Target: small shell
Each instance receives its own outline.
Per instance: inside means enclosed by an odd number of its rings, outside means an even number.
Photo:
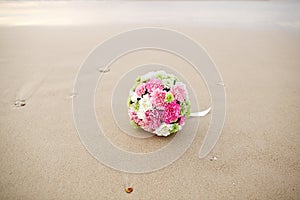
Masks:
[[[72,92],[69,96],[71,98],[77,97],[78,94],[76,92]]]
[[[26,104],[25,100],[16,100],[14,104],[16,107],[22,107],[26,105]]]
[[[214,156],[210,158],[210,161],[216,161],[218,158],[215,156]]]
[[[99,68],[99,70],[98,68],[99,72],[106,73],[110,71],[110,69],[108,68]]]
[[[130,193],[133,192],[133,188],[131,187],[126,187],[125,190],[126,193]]]

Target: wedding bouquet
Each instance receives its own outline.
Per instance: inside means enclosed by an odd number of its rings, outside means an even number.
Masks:
[[[167,136],[181,130],[186,118],[190,116],[190,103],[187,90],[185,84],[179,81],[177,77],[164,71],[157,71],[155,72],[150,72],[136,79],[136,83],[130,91],[128,101],[128,113],[133,127],[140,127],[144,130],[160,136]]]

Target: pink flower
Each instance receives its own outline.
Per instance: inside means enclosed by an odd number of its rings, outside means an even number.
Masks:
[[[133,120],[136,115],[136,113],[130,109],[129,109],[128,113],[131,121],[132,120]]]
[[[186,96],[186,90],[183,84],[178,84],[174,86],[173,86],[170,91],[171,91],[171,92],[177,101],[178,100],[179,102],[183,102],[185,100]]]
[[[167,105],[165,109],[164,116],[164,122],[168,124],[173,123],[171,122],[177,121],[177,120],[180,115],[180,106],[174,99],[174,101]]]
[[[134,121],[136,124],[140,123],[141,120],[140,120],[135,112],[131,110],[129,110],[128,115],[129,113],[130,120]]]
[[[136,124],[145,130],[148,130],[146,126],[145,127],[145,122],[142,120],[141,120]]]
[[[142,84],[141,84],[138,86],[137,87],[135,91],[138,96],[141,97],[146,91],[146,84],[144,83]]]
[[[159,89],[161,90],[163,89],[163,85],[160,79],[152,79],[146,83],[146,88],[149,93],[152,93],[155,89]]]
[[[151,94],[151,103],[159,109],[164,109],[164,107],[168,104],[165,101],[166,92],[160,89],[158,89],[154,90]]]
[[[161,125],[161,113],[157,110],[151,110],[153,111],[147,110],[145,114],[146,116],[145,121],[144,119],[145,123],[145,127],[148,131],[152,132]]]
[[[185,121],[186,118],[183,116],[181,116],[179,121],[178,124],[180,125],[184,125]]]

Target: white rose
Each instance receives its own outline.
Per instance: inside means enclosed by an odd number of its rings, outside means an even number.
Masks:
[[[159,126],[161,127],[159,127],[155,130],[155,134],[159,136],[166,136],[170,135],[170,132],[169,131],[172,126],[173,125],[168,125],[164,123],[163,123]]]

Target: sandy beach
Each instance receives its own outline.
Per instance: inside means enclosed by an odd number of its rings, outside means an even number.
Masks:
[[[94,2],[82,7],[80,12],[61,21],[48,16],[53,6],[59,7],[56,17],[76,12],[81,4],[71,3],[26,5],[0,2],[0,9],[3,13],[0,18],[0,149],[0,199],[300,199],[300,55],[300,17],[294,11],[300,7],[298,2],[235,2],[192,2],[184,4],[176,3],[169,11],[166,4],[155,1],[141,4],[123,2],[114,9],[115,3]],[[73,87],[77,72],[91,50],[101,42],[121,32],[147,26],[163,27],[184,33],[202,45],[216,64],[224,80],[227,98],[226,120],[221,136],[212,152],[204,159],[198,159],[198,152],[210,123],[210,117],[201,118],[195,140],[182,157],[169,166],[153,173],[139,174],[128,174],[107,167],[92,157],[81,143],[74,124],[72,107]],[[114,144],[129,151],[140,152],[149,152],[160,148],[172,139],[151,139],[148,143],[141,145],[138,141],[118,136],[119,131],[117,127],[110,127],[112,116],[109,98],[102,100],[111,93],[107,87],[97,89],[95,107],[98,118],[104,125],[104,130],[110,130],[111,134],[107,136]],[[144,63],[162,63],[172,66],[185,66],[184,61],[162,52],[144,51],[125,56],[113,64],[111,73],[117,77],[126,72],[126,67],[116,71],[118,66],[137,66]],[[209,94],[201,77],[193,76],[193,71],[177,68],[186,77],[195,77],[189,81],[192,85],[199,84],[195,92],[199,100],[199,108],[206,108],[210,103]],[[128,7],[141,7],[145,9],[145,19],[130,22],[131,18],[139,18],[140,10],[135,16]],[[115,84],[115,79],[104,78],[103,87]],[[16,100],[25,100],[26,105],[18,108],[14,105]],[[186,17],[181,13],[175,16],[177,9],[182,7],[183,12],[192,11]],[[49,10],[40,19],[34,15],[40,10]],[[130,195],[123,190],[127,186],[132,186],[134,190]],[[163,11],[167,12],[169,19],[160,20]],[[249,7],[249,14],[243,14],[244,7]],[[24,11],[25,6],[31,6],[33,11]],[[157,9],[150,15],[148,7]],[[215,17],[211,17],[209,10],[216,12]],[[118,14],[128,13],[122,20]],[[241,8],[237,13],[232,12],[237,7]],[[28,18],[21,18],[23,11]],[[97,9],[104,12],[103,16]]]

